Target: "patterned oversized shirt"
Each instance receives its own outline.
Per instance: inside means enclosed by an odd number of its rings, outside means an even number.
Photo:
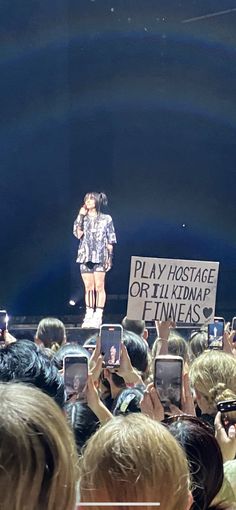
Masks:
[[[104,264],[107,259],[108,253],[107,244],[116,244],[116,236],[112,219],[110,215],[100,213],[96,216],[92,217],[93,216],[86,215],[84,219],[83,235],[80,239],[80,241],[77,258],[76,262],[81,263],[90,262]],[[78,217],[74,222],[73,233],[77,238]]]

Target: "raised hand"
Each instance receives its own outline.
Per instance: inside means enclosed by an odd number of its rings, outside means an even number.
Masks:
[[[85,205],[84,205],[80,208],[79,215],[83,215],[83,216],[87,215],[88,210],[87,209]]]
[[[221,412],[217,412],[215,419],[215,436],[220,447],[222,454],[224,462],[234,459],[236,454],[236,429],[234,424],[230,426],[227,433],[222,423],[221,418]]]

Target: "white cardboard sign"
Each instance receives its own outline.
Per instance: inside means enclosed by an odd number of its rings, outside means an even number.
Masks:
[[[130,279],[129,283],[127,317],[134,320],[141,319],[147,321],[156,320],[160,320],[164,321],[170,319],[181,325],[197,325],[206,324],[213,321],[215,313],[215,305],[219,264],[218,262],[182,260],[142,257],[133,256],[131,260]]]

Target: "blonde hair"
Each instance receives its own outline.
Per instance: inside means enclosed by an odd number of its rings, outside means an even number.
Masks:
[[[115,417],[95,433],[88,443],[80,463],[80,489],[82,502],[98,502],[95,508],[103,510],[99,502],[159,502],[162,509],[169,510],[185,510],[188,504],[189,488],[189,476],[187,462],[184,452],[175,439],[163,425],[141,414],[133,414]],[[144,508],[147,510],[152,508],[147,503]],[[127,503],[126,510],[134,510]]]
[[[0,400],[1,404],[0,423],[0,510],[74,510],[76,497],[77,465],[77,455],[73,437],[62,412],[50,397],[46,395],[36,388],[19,383],[0,383]]]
[[[236,359],[231,355],[221,351],[215,350],[210,351],[205,351],[197,358],[193,362],[190,368],[190,381],[194,388],[205,397],[212,411],[216,411],[216,402],[226,399],[223,396],[225,391],[228,390],[235,392],[236,382]]]

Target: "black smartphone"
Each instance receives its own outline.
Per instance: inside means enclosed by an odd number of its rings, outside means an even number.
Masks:
[[[232,425],[236,426],[236,400],[228,400],[224,401],[218,402],[217,407],[218,411],[222,412],[221,413],[221,420],[224,427],[227,432],[228,432],[229,427]]]
[[[0,345],[5,345],[5,339],[4,335],[6,330],[7,330],[8,326],[8,315],[6,310],[0,310]]]
[[[156,357],[155,361],[154,372],[154,387],[158,390],[160,397],[162,403],[165,411],[169,411],[169,404],[173,404],[181,409],[182,382],[183,374],[183,358],[179,356],[161,355]]]
[[[86,388],[88,376],[88,358],[85,356],[73,355],[65,356],[63,363],[64,365],[64,379],[66,392],[69,399],[72,395],[76,395],[76,400],[86,402]]]
[[[208,348],[211,349],[223,349],[223,343],[224,335],[225,323],[224,318],[220,317],[215,317],[213,323],[208,324]]]
[[[233,317],[231,325],[231,330],[236,331],[236,317]],[[233,342],[236,342],[236,332],[233,339]]]
[[[119,324],[103,324],[100,329],[101,345],[101,353],[103,357],[104,367],[112,368],[120,366],[121,344],[123,335],[123,327]]]

